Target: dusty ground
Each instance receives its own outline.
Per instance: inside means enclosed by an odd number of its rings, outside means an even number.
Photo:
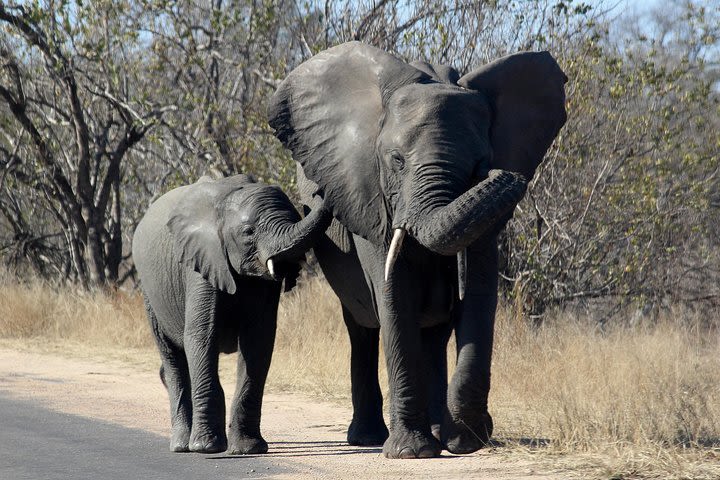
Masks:
[[[292,393],[270,392],[265,397],[262,426],[264,435],[270,444],[270,455],[273,461],[294,474],[282,474],[283,478],[404,478],[543,479],[573,478],[572,473],[556,471],[545,459],[542,465],[526,457],[520,459],[510,458],[510,453],[500,448],[485,450],[469,456],[455,456],[445,453],[441,459],[405,461],[388,460],[383,457],[379,448],[354,448],[344,442],[345,430],[352,411],[335,403]],[[155,371],[123,361],[68,358],[56,353],[33,353],[2,346],[0,350],[0,391],[17,398],[32,400],[53,410],[102,420],[126,427],[139,428],[164,436],[168,435],[167,397]]]

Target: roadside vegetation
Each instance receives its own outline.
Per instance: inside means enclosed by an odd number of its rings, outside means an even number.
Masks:
[[[454,66],[462,74],[497,57],[520,50],[550,50],[567,75],[567,121],[508,226],[502,244],[502,290],[505,297],[538,323],[546,311],[572,304],[604,323],[632,303],[647,314],[680,304],[698,309],[718,308],[720,300],[720,5],[706,0],[658,2],[652,11],[633,10],[634,2],[425,0],[298,1],[292,0],[252,1],[134,0],[90,2],[42,0],[34,2],[4,2],[0,7],[0,258],[15,271],[33,272],[87,289],[131,287],[136,280],[129,248],[135,226],[152,199],[205,173],[253,173],[295,195],[294,164],[266,124],[266,102],[286,73],[316,52],[347,40],[360,40],[393,52],[409,61],[420,59]]]

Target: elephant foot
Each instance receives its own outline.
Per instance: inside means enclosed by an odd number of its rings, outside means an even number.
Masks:
[[[381,416],[380,420],[370,421],[362,421],[354,419],[348,428],[347,437],[348,443],[353,446],[382,446],[388,438],[389,433],[387,428]]]
[[[383,446],[383,453],[386,458],[399,459],[431,458],[440,456],[441,450],[441,444],[428,432],[414,430],[394,428]]]
[[[227,451],[228,455],[240,455],[263,454],[268,452],[268,444],[259,434],[255,436],[240,434],[231,434]]]
[[[193,433],[191,436],[189,446],[190,446],[189,451],[197,453],[207,453],[207,454],[223,452],[227,449],[227,439],[225,433],[214,433],[210,432],[199,434]]]
[[[454,454],[466,454],[474,452],[487,445],[492,434],[493,428],[493,423],[492,418],[488,412],[472,415],[472,420],[461,417],[455,418],[448,412],[441,428],[441,441],[444,447],[450,452]]]
[[[190,450],[189,445],[189,441],[190,433],[188,429],[183,427],[184,428],[173,428],[171,435],[170,446],[170,452],[180,453],[189,452]]]

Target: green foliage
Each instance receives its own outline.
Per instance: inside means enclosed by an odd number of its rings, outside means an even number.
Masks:
[[[596,34],[565,54],[562,65],[570,80],[568,87],[568,121],[537,177],[528,198],[509,227],[505,239],[507,294],[516,298],[530,315],[541,315],[547,308],[603,298],[612,299],[615,305],[632,301],[655,307],[680,302],[717,301],[720,258],[716,225],[720,220],[719,206],[710,200],[718,191],[720,106],[712,78],[701,58],[661,56],[654,39],[632,38],[633,50],[614,46],[607,31]],[[688,22],[697,21],[696,12],[690,7]]]

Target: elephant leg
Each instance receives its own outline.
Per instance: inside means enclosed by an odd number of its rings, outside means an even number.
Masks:
[[[456,313],[455,330],[457,345],[457,366],[448,389],[447,409],[441,429],[442,442],[449,452],[460,454],[475,452],[487,444],[493,432],[493,422],[488,410],[488,398],[490,387],[490,370],[494,331],[494,324],[497,302],[497,277],[498,265],[496,240],[494,237],[474,244],[468,250],[468,284],[464,300]]]
[[[427,379],[428,414],[432,433],[435,438],[440,440],[442,423],[446,408],[448,382],[447,367],[447,346],[452,330],[452,324],[448,322],[422,329],[421,331],[423,359],[424,363],[423,371]]]
[[[264,388],[271,361],[276,331],[277,308],[280,292],[277,284],[277,290],[264,301],[257,300],[264,310],[261,314],[246,319],[246,324],[241,327],[239,334],[239,350],[237,370],[237,382],[230,413],[229,438],[228,453],[232,455],[267,453],[268,445],[262,436],[260,431],[261,411]]]
[[[189,440],[192,422],[192,404],[190,394],[190,380],[187,363],[184,352],[179,348],[173,345],[160,329],[156,316],[146,296],[145,299],[145,308],[161,358],[160,378],[168,393],[170,403],[171,431],[170,450],[174,452],[189,452]]]
[[[423,369],[422,348],[418,302],[407,293],[411,284],[408,272],[402,268],[396,268],[386,283],[377,292],[379,317],[382,325],[382,336],[390,389],[390,434],[383,446],[383,454],[389,458],[426,458],[439,456],[441,449],[440,443],[432,436],[428,416],[427,389]]]
[[[162,364],[160,371],[161,379],[167,390],[170,401],[171,423],[171,431],[170,450],[174,452],[188,452],[192,420],[192,408],[190,380],[187,363],[183,352],[174,348],[172,350],[161,352]]]
[[[419,321],[411,313],[416,313],[410,304],[394,297],[393,288],[385,290],[388,297],[383,300],[384,308],[380,308],[380,316],[386,320],[383,332],[383,343],[390,387],[390,434],[383,447],[383,454],[389,458],[425,458],[439,456],[441,449],[439,442],[432,436],[428,416],[427,388],[423,376],[422,348]]]
[[[347,433],[347,440],[350,445],[361,446],[378,446],[383,444],[388,437],[388,431],[383,418],[383,400],[378,378],[379,334],[379,329],[368,328],[358,325],[349,310],[343,305],[343,316],[349,335],[351,346],[351,374],[353,417]]]
[[[224,451],[227,447],[227,438],[225,432],[225,409],[224,394],[218,376],[218,359],[219,353],[216,329],[217,292],[198,275],[193,272],[189,277],[186,298],[184,343],[191,381],[191,393],[193,410],[192,425],[189,448],[192,452],[213,453]]]

